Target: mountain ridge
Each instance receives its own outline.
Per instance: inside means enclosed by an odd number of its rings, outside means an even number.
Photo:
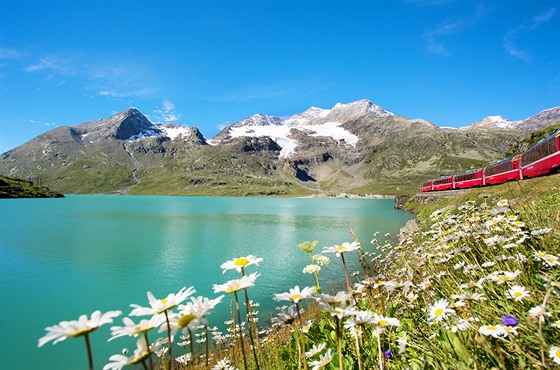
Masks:
[[[416,183],[444,172],[459,172],[495,160],[505,151],[511,151],[524,134],[521,130],[490,125],[473,125],[460,129],[445,129],[421,119],[412,119],[392,113],[365,99],[345,104],[338,103],[330,109],[312,107],[305,111],[287,118],[275,117],[260,113],[229,125],[208,141],[197,128],[173,124],[154,124],[134,107],[106,118],[53,129],[0,156],[0,173],[21,178],[42,178],[45,185],[60,192],[202,195],[277,195],[343,192],[388,194],[412,189]],[[560,112],[554,107],[525,120],[533,127],[560,120]]]

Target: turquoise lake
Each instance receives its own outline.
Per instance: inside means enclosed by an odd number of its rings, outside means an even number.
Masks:
[[[349,231],[351,226],[367,251],[373,251],[370,244],[374,232],[389,233],[394,237],[411,215],[395,209],[393,200],[358,199],[185,197],[82,195],[70,195],[63,199],[26,199],[0,200],[0,302],[1,306],[0,369],[87,369],[87,356],[84,338],[70,338],[53,346],[50,342],[38,349],[36,341],[46,333],[44,328],[96,311],[121,310],[125,316],[130,313],[132,303],[148,306],[146,292],[151,291],[159,299],[184,287],[194,286],[198,295],[214,298],[212,286],[239,277],[236,271],[221,272],[220,265],[225,261],[250,254],[265,259],[259,266],[248,266],[247,273],[258,271],[261,275],[249,291],[250,299],[260,303],[260,320],[264,324],[278,303],[272,300],[273,294],[285,292],[294,285],[309,286],[314,284],[313,276],[301,273],[310,258],[295,246],[300,242],[318,240],[317,254],[325,247],[352,241]],[[107,363],[110,355],[121,352],[123,347],[134,349],[135,339],[118,338],[108,343],[110,324],[91,334],[95,368],[100,369]],[[333,255],[328,255],[332,262],[319,274],[323,291],[344,282],[342,262]],[[222,304],[208,317],[211,326],[221,326],[229,317],[229,297],[225,297]],[[351,272],[359,267],[356,254],[347,254]],[[121,316],[113,322],[122,326]],[[150,339],[156,339],[156,333],[151,333]]]

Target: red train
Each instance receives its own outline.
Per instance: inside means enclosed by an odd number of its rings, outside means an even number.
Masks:
[[[470,188],[504,183],[508,181],[525,179],[543,175],[560,169],[560,129],[554,133],[541,141],[526,151],[511,158],[505,159],[480,169],[472,170],[462,173],[430,180],[423,183],[420,189],[424,192]]]

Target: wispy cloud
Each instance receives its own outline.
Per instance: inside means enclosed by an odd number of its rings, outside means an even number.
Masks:
[[[533,17],[529,20],[508,32],[503,38],[503,45],[506,51],[513,57],[524,61],[528,63],[532,61],[532,57],[528,52],[521,49],[517,46],[517,42],[518,38],[534,30],[554,17],[557,11],[556,7],[552,7],[540,14]]]
[[[228,102],[243,103],[255,100],[261,100],[284,96],[287,95],[293,95],[301,97],[312,95],[331,87],[333,83],[323,84],[316,84],[306,81],[283,81],[270,84],[244,86],[230,91],[223,94],[219,94],[206,99],[208,100],[220,102]]]
[[[36,62],[28,65],[24,68],[25,72],[42,74],[45,78],[50,79],[57,77],[64,79],[70,77],[82,79],[84,89],[94,91],[96,95],[113,99],[121,99],[146,96],[159,90],[149,85],[153,79],[151,71],[147,66],[140,63],[130,63],[107,61],[97,61],[92,58],[57,56],[52,55],[39,58]]]
[[[175,105],[169,100],[162,101],[162,106],[154,111],[156,120],[160,122],[169,123],[176,123],[179,119],[181,115],[176,113],[175,109]]]
[[[18,51],[14,49],[6,48],[0,48],[0,59],[14,59],[18,58],[22,56],[21,52]]]
[[[465,20],[458,20],[453,22],[447,21],[441,23],[434,28],[426,31],[421,36],[425,43],[427,51],[432,54],[441,55],[449,55],[450,53],[446,46],[445,42],[448,37],[466,28],[469,22]]]

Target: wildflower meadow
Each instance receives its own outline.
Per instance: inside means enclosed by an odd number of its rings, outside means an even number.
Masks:
[[[271,314],[270,324],[259,324],[257,303],[250,299],[251,290],[259,289],[259,264],[270,262],[251,255],[238,257],[223,263],[221,267],[228,279],[213,285],[215,297],[196,296],[195,287],[184,287],[165,297],[155,297],[147,291],[147,305],[131,304],[131,312],[119,320],[121,311],[98,312],[46,328],[46,335],[37,341],[40,347],[51,341],[55,344],[68,338],[84,337],[89,369],[94,368],[89,338],[102,325],[112,324],[109,341],[111,345],[123,336],[137,337],[137,347],[129,352],[117,353],[99,367],[105,370],[129,368],[156,369],[518,369],[546,369],[560,366],[560,192],[553,189],[534,200],[521,205],[513,199],[497,198],[484,194],[459,205],[436,210],[414,231],[396,241],[376,231],[368,242],[357,240],[350,228],[347,240],[338,245],[319,248],[319,241],[304,241],[293,249],[311,262],[302,271],[301,284],[270,295],[279,305],[277,312]],[[321,281],[321,266],[334,265],[340,269],[340,290],[327,291]],[[231,316],[224,333],[210,324],[212,310],[219,304],[229,304]],[[361,272],[348,271],[346,263],[350,258],[360,261]]]

